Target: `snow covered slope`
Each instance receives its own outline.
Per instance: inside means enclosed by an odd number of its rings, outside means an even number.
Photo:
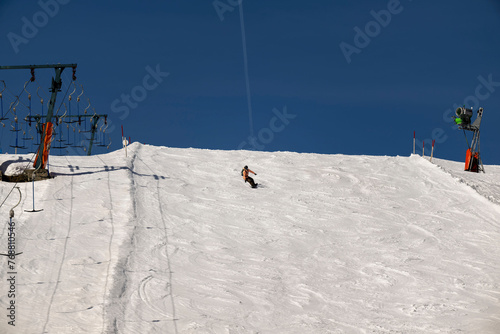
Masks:
[[[31,184],[19,184],[22,195],[21,203],[15,210],[16,252],[24,252],[15,258],[15,298],[8,297],[10,270],[5,256],[0,259],[0,304],[4,314],[0,319],[0,333],[389,333],[500,333],[500,327],[500,166],[485,166],[487,174],[461,173],[463,164],[437,160],[433,164],[419,157],[385,157],[200,150],[156,147],[135,143],[129,147],[127,159],[122,151],[91,157],[51,157],[51,171],[56,178],[35,183],[35,208],[44,210],[35,214],[23,211],[33,209]],[[20,198],[15,190],[0,209],[4,222],[0,235],[0,249],[6,253],[9,210]],[[254,190],[243,182],[239,172],[245,163],[258,174],[255,178],[263,187]],[[8,325],[7,308],[15,300],[15,327]],[[0,193],[2,202],[13,187],[12,183],[0,183]],[[18,157],[1,156],[3,166]]]

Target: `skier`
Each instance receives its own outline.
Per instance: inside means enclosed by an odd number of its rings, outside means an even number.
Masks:
[[[249,172],[255,174],[253,175],[257,175],[256,173],[251,170],[248,169],[248,166],[244,166],[244,167],[241,173],[245,182],[249,182],[252,187],[252,188],[256,188],[258,184],[254,182],[253,177],[252,179],[249,175]]]

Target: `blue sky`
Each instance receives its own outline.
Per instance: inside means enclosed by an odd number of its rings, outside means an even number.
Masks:
[[[359,1],[349,0],[325,1],[242,1],[234,0],[200,1],[94,1],[46,0],[42,1],[0,1],[0,65],[78,63],[77,78],[96,113],[110,115],[106,140],[112,140],[111,149],[120,148],[121,124],[132,140],[155,145],[217,149],[257,149],[261,150],[380,155],[410,155],[414,130],[417,134],[419,153],[422,139],[426,141],[426,154],[430,153],[430,142],[436,139],[436,157],[460,161],[464,159],[467,146],[464,136],[450,121],[456,106],[477,104],[485,109],[480,141],[484,164],[499,164],[500,122],[500,2],[495,0],[444,0],[440,1],[408,0]],[[23,83],[30,78],[29,70],[0,71],[0,79],[5,81],[12,92],[22,91]],[[37,83],[28,87],[35,96],[37,84],[44,89],[46,98],[53,70],[37,70]],[[1,136],[2,151],[8,151],[14,135],[7,120]],[[63,72],[63,89],[57,100],[62,101],[67,85],[71,83],[71,70]]]

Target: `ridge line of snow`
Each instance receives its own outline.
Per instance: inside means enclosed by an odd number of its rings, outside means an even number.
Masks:
[[[500,206],[500,198],[496,198],[494,195],[490,195],[483,192],[478,185],[462,177],[454,175],[451,171],[442,166],[432,162],[420,156],[419,156],[421,159],[438,168],[446,174],[458,182],[463,184],[465,185],[479,195],[494,204]]]

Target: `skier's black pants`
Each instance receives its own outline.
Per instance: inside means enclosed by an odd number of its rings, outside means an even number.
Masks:
[[[254,182],[253,178],[249,177],[246,177],[245,182],[249,182],[252,187],[255,187],[256,186]]]

